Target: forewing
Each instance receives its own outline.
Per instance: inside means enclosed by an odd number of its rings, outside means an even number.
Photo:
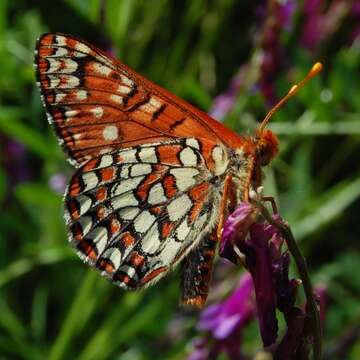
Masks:
[[[54,124],[59,140],[75,166],[79,166],[91,158],[110,152],[119,148],[126,148],[131,146],[182,137],[204,138],[209,141],[222,142],[235,149],[242,142],[241,138],[204,113],[142,77],[126,66],[90,44],[69,35],[53,33],[43,35],[38,41],[35,62],[38,80],[49,121]]]
[[[66,197],[66,215],[71,243],[81,258],[102,272],[102,274],[123,288],[130,289],[140,288],[156,281],[178,263],[200,240],[202,236],[210,231],[215,226],[222,191],[221,186],[213,181],[215,177],[207,165],[199,149],[199,143],[193,139],[179,139],[164,143],[140,145],[100,156],[89,161],[79,169],[72,179]]]

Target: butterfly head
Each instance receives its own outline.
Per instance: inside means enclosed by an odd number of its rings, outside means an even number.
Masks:
[[[271,160],[275,157],[278,152],[278,144],[279,142],[277,137],[272,131],[268,130],[264,130],[260,133],[258,133],[255,139],[255,154],[258,164],[262,166],[268,165]]]

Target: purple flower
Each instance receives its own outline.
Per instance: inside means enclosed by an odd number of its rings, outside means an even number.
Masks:
[[[303,32],[301,40],[302,45],[311,50],[315,48],[321,39],[322,30],[320,30],[321,24],[321,10],[322,0],[306,0],[304,4],[304,9],[305,21],[303,29]]]
[[[52,175],[49,180],[48,183],[51,189],[58,193],[64,193],[66,186],[67,180],[65,175],[61,173],[57,173],[57,174]]]
[[[293,311],[298,285],[298,281],[294,279],[290,280],[288,274],[289,270],[290,258],[288,252],[282,253],[282,246],[284,241],[277,227],[266,222],[261,222],[259,212],[256,207],[249,203],[242,203],[228,218],[224,226],[220,250],[220,256],[224,257],[236,264],[241,260],[249,271],[253,279],[255,291],[257,311],[259,322],[260,331],[263,341],[265,347],[274,344],[277,339],[278,326],[276,316],[276,307],[286,315],[288,312]],[[273,219],[279,222],[283,221],[278,215],[274,215]]]
[[[253,283],[251,277],[247,272],[241,278],[238,288],[222,303],[214,304],[208,307],[202,312],[198,326],[199,329],[211,332],[214,338],[220,340],[226,339],[233,334],[236,333],[253,317],[255,309],[252,299],[253,287]]]
[[[193,351],[187,360],[196,360],[215,359],[221,352],[225,352],[230,358],[239,360],[247,358],[241,353],[241,343],[242,331],[247,324],[254,318],[255,312],[255,305],[253,297],[253,282],[249,273],[244,273],[241,278],[237,289],[223,302],[214,304],[206,308],[201,314],[198,326],[198,330],[206,331],[208,335],[206,337],[198,338],[193,343]]]
[[[195,338],[192,342],[193,351],[191,353],[187,358],[187,360],[205,360],[209,359],[209,351],[207,341],[205,338]]]
[[[7,173],[9,185],[13,186],[19,183],[27,181],[31,178],[31,174],[29,165],[28,156],[25,146],[21,143],[2,134],[0,134],[1,149],[2,149],[4,154],[3,159],[3,165]]]

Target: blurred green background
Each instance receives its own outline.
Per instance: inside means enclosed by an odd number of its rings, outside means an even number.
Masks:
[[[70,249],[64,227],[62,197],[66,181],[72,172],[47,121],[34,80],[33,53],[36,39],[44,32],[59,31],[74,34],[110,52],[140,73],[221,120],[229,127],[240,133],[252,132],[274,102],[284,95],[293,83],[300,80],[317,60],[323,61],[324,71],[307,85],[274,116],[271,127],[281,140],[280,154],[266,171],[265,194],[275,196],[282,216],[288,220],[307,259],[314,285],[326,287],[324,346],[326,359],[360,359],[360,343],[357,339],[360,332],[360,166],[360,2],[341,0],[268,1],[204,0],[173,1],[159,0],[60,1],[0,0],[0,359],[184,359],[191,351],[191,343],[197,332],[198,312],[178,307],[179,290],[178,271],[151,288],[137,293],[126,293],[112,285],[85,266]],[[218,261],[209,302],[222,300],[236,285],[241,270]],[[255,322],[246,330],[244,348],[249,354],[262,347]]]

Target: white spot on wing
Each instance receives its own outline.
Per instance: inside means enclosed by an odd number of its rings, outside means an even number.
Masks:
[[[164,194],[164,190],[162,184],[160,183],[158,183],[151,187],[151,188],[149,192],[148,201],[149,204],[154,205],[162,203],[166,201],[167,199]]]
[[[111,155],[105,155],[101,157],[101,159],[100,163],[99,168],[102,168],[107,167],[113,164],[113,159]]]
[[[176,221],[182,218],[190,209],[192,205],[192,203],[190,199],[187,194],[184,194],[179,197],[170,202],[170,203],[167,207],[167,209],[169,216],[170,221]]]
[[[52,58],[48,58],[49,66],[50,64],[48,71],[47,69],[46,73],[53,73],[60,69],[62,63],[61,60],[54,59]]]
[[[78,90],[74,93],[76,94],[76,99],[80,101],[84,100],[86,99],[88,95],[86,90]]]
[[[60,83],[60,78],[57,76],[53,76],[49,75],[50,83],[50,88],[54,88],[58,87],[58,86]]]
[[[189,147],[187,147],[181,151],[180,154],[180,159],[183,165],[186,166],[196,166],[197,164],[197,159],[196,154],[195,154],[193,149]]]
[[[66,37],[60,35],[56,35],[55,38],[56,44],[60,46],[66,46]]]
[[[134,227],[137,232],[143,233],[147,231],[152,225],[156,219],[154,215],[152,215],[149,211],[145,210],[143,211],[142,211],[134,221]]]
[[[149,163],[156,163],[158,162],[154,147],[144,147],[146,148],[142,148],[139,153],[139,158],[140,156],[141,161]]]
[[[138,207],[128,207],[121,209],[119,212],[119,217],[125,220],[133,220],[139,212],[140,211]]]
[[[212,156],[215,163],[215,175],[219,175],[223,174],[226,170],[229,162],[228,157],[224,148],[220,146],[215,146],[212,151]]]
[[[119,195],[128,191],[133,190],[135,189],[144,178],[144,176],[142,177],[132,178],[124,180],[114,186],[113,187],[112,191],[112,195]]]
[[[140,110],[145,112],[148,113],[152,113],[158,110],[159,110],[162,105],[162,103],[154,97],[151,97],[149,101],[146,103],[140,106],[139,107]]]
[[[112,69],[106,66],[99,63],[94,63],[93,68],[94,66],[94,71],[101,75],[107,76],[111,73]]]
[[[140,164],[136,164],[131,167],[131,176],[136,177],[134,176],[145,175],[151,173],[152,169],[152,168],[150,164],[146,164],[138,163]]]
[[[196,184],[196,180],[194,177],[199,174],[199,170],[192,168],[174,168],[170,170],[170,173],[175,177],[176,181],[176,185],[180,191],[184,191],[193,186]]]
[[[117,92],[119,92],[123,94],[127,94],[131,92],[131,88],[130,88],[126,86],[120,85],[117,90]]]
[[[53,55],[47,56],[50,57],[63,57],[67,55],[68,54],[68,50],[65,48],[64,48],[58,47],[60,48],[57,48],[55,53]]]
[[[128,277],[135,281],[139,280],[138,279],[138,276],[134,267],[127,265],[122,265],[118,270],[127,274]]]
[[[120,264],[122,259],[122,255],[119,249],[114,247],[113,247],[106,249],[102,256],[102,258],[109,259],[113,264],[115,268],[115,271],[119,266]]]
[[[75,116],[80,112],[77,110],[69,110],[65,111],[65,114],[64,114],[66,118],[70,118]]]
[[[92,224],[92,220],[90,216],[82,216],[78,221],[80,224],[82,228],[82,232],[84,236],[88,233],[91,228]]]
[[[116,126],[112,125],[107,125],[103,130],[103,138],[108,141],[116,140],[118,137],[118,129]]]
[[[134,83],[132,80],[127,77],[123,75],[121,75],[121,82],[130,87],[132,87]]]
[[[118,209],[123,208],[129,206],[136,206],[138,205],[138,201],[137,200],[134,196],[132,192],[130,192],[114,197],[111,201],[111,205],[113,208],[114,209]]]
[[[75,49],[80,52],[85,53],[85,55],[89,54],[91,53],[91,49],[86,45],[84,43],[78,42],[77,42],[75,46]]]
[[[65,77],[66,81],[65,84],[61,85],[60,86],[60,87],[69,88],[74,88],[78,86],[79,86],[80,82],[79,78],[75,76],[69,75]]]
[[[55,104],[58,103],[60,103],[65,98],[67,94],[63,93],[57,93],[55,97]]]
[[[154,97],[151,97],[149,102],[152,107],[156,109],[154,110],[158,110],[162,105],[162,103]]]
[[[118,104],[122,105],[123,103],[123,97],[118,95],[112,94],[110,97],[111,100]]]
[[[80,214],[81,215],[87,212],[90,208],[92,204],[92,199],[87,196],[82,194],[78,196],[77,195],[76,199],[78,202],[80,206],[79,212]]]
[[[121,171],[120,175],[122,179],[127,179],[129,176],[129,170],[131,166],[129,165],[123,165],[121,169]]]
[[[82,173],[82,179],[85,186],[84,192],[92,189],[96,187],[98,183],[98,179],[95,173],[93,172]]]
[[[78,67],[78,63],[75,61],[69,58],[67,58],[63,60],[64,62],[64,66],[62,70],[59,72],[66,73],[71,73],[76,71]]]
[[[120,155],[121,159],[120,163],[134,163],[138,162],[135,155],[136,155],[136,149],[130,149],[126,150],[119,152],[119,157]]]
[[[187,140],[186,138],[186,145],[190,146],[197,149],[198,151],[200,148],[199,142],[196,139],[192,138],[188,138]]]
[[[102,253],[106,246],[107,240],[107,229],[104,227],[100,226],[98,227],[97,227],[86,236],[88,238],[92,240],[96,245],[98,254],[101,253]]]
[[[90,111],[94,116],[96,118],[100,118],[102,117],[104,112],[102,107],[98,106],[99,107],[96,107],[90,110]]]
[[[159,233],[157,223],[154,223],[146,234],[143,238],[142,243],[142,249],[145,253],[149,253],[151,254],[159,250],[159,249],[161,245]]]
[[[190,230],[191,230],[187,223],[187,217],[186,217],[177,228],[176,231],[177,238],[181,241],[185,240]]]

